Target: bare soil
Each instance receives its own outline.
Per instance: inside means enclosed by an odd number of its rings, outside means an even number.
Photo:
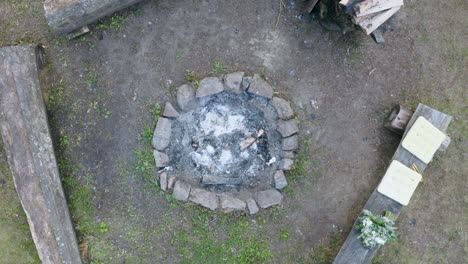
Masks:
[[[384,129],[382,123],[394,103],[414,108],[421,102],[455,117],[448,131],[453,139],[448,151],[435,159],[424,173],[424,180],[397,222],[398,240],[382,248],[373,263],[465,263],[467,237],[465,225],[466,214],[467,136],[467,78],[466,1],[458,0],[428,2],[408,0],[397,16],[398,28],[384,35],[387,43],[378,46],[361,31],[346,34],[327,31],[307,16],[301,17],[301,2],[284,4],[292,8],[280,8],[280,1],[217,1],[211,0],[177,1],[147,1],[95,24],[93,34],[71,42],[49,36],[40,13],[19,20],[17,1],[0,4],[1,23],[8,25],[0,30],[0,45],[9,45],[23,40],[45,44],[49,65],[42,74],[53,136],[76,226],[90,263],[262,263],[329,263],[367,199],[378,184],[400,140],[397,136]],[[290,100],[298,117],[302,145],[299,166],[289,175],[290,183],[282,207],[264,211],[256,217],[238,216],[225,217],[175,202],[159,192],[148,177],[141,177],[141,161],[146,144],[139,135],[154,124],[149,105],[156,103],[162,106],[167,101],[174,102],[174,88],[187,82],[184,77],[189,70],[201,77],[211,74],[215,60],[229,67],[228,71],[239,70],[263,74],[274,87],[277,94]],[[37,1],[19,1],[37,7]],[[82,209],[83,196],[87,210]]]

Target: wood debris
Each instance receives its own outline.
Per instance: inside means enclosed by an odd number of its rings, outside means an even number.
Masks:
[[[339,3],[346,10],[351,10],[352,22],[357,25],[368,35],[369,35],[373,32],[394,15],[403,5],[403,0],[366,0],[361,2],[350,0],[343,0]]]

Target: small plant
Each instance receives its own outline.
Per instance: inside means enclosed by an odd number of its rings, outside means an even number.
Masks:
[[[282,240],[287,241],[285,240],[289,240],[290,236],[290,234],[288,230],[286,230],[282,229],[284,230],[280,230],[279,234],[279,238]]]
[[[364,210],[360,217],[358,219],[356,228],[360,233],[359,237],[365,247],[372,248],[383,245],[387,242],[391,241],[395,239],[395,232],[394,221],[388,218],[393,218],[393,214],[388,214],[387,212],[385,216],[376,215],[372,214],[369,210]]]
[[[99,225],[99,231],[102,235],[102,233],[106,233],[108,231],[107,226],[108,225],[104,222],[101,222]]]
[[[215,73],[223,73],[227,72],[229,68],[226,66],[222,65],[220,61],[214,61],[212,68],[212,72]]]
[[[200,82],[200,77],[193,72],[187,72],[185,75],[185,79],[189,82],[196,88],[199,86]]]

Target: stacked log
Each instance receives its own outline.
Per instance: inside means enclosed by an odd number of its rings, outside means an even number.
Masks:
[[[362,1],[354,0],[342,0],[338,3],[342,6],[346,13],[351,13],[352,18],[352,22],[357,25],[368,35],[369,35],[394,15],[403,5],[403,0],[366,0]]]

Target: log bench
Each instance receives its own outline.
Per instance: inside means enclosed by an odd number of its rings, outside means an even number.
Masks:
[[[62,186],[50,135],[46,112],[39,81],[38,66],[39,57],[37,48],[28,46],[0,47],[0,129],[9,165],[13,176],[15,187],[28,221],[31,232],[39,257],[44,264],[82,264],[76,238]]]
[[[355,222],[347,238],[343,244],[333,263],[334,264],[359,264],[370,263],[377,251],[381,247],[377,247],[370,249],[363,246],[359,238],[359,232],[355,229],[356,222]],[[453,117],[433,109],[423,104],[419,104],[416,110],[407,124],[399,124],[398,127],[407,127],[405,128],[402,140],[406,135],[418,117],[422,116],[425,118],[441,131],[445,132]],[[362,210],[368,210],[373,213],[381,215],[385,212],[388,211],[392,212],[396,220],[404,206],[381,194],[375,189]],[[411,168],[414,163],[422,175],[427,165],[401,146],[401,141],[392,159],[400,162],[410,168]],[[443,143],[441,147],[446,148]]]
[[[44,3],[45,16],[48,24],[56,34],[60,35],[69,33],[86,25],[94,22],[103,17],[141,1],[142,0],[45,0]]]

